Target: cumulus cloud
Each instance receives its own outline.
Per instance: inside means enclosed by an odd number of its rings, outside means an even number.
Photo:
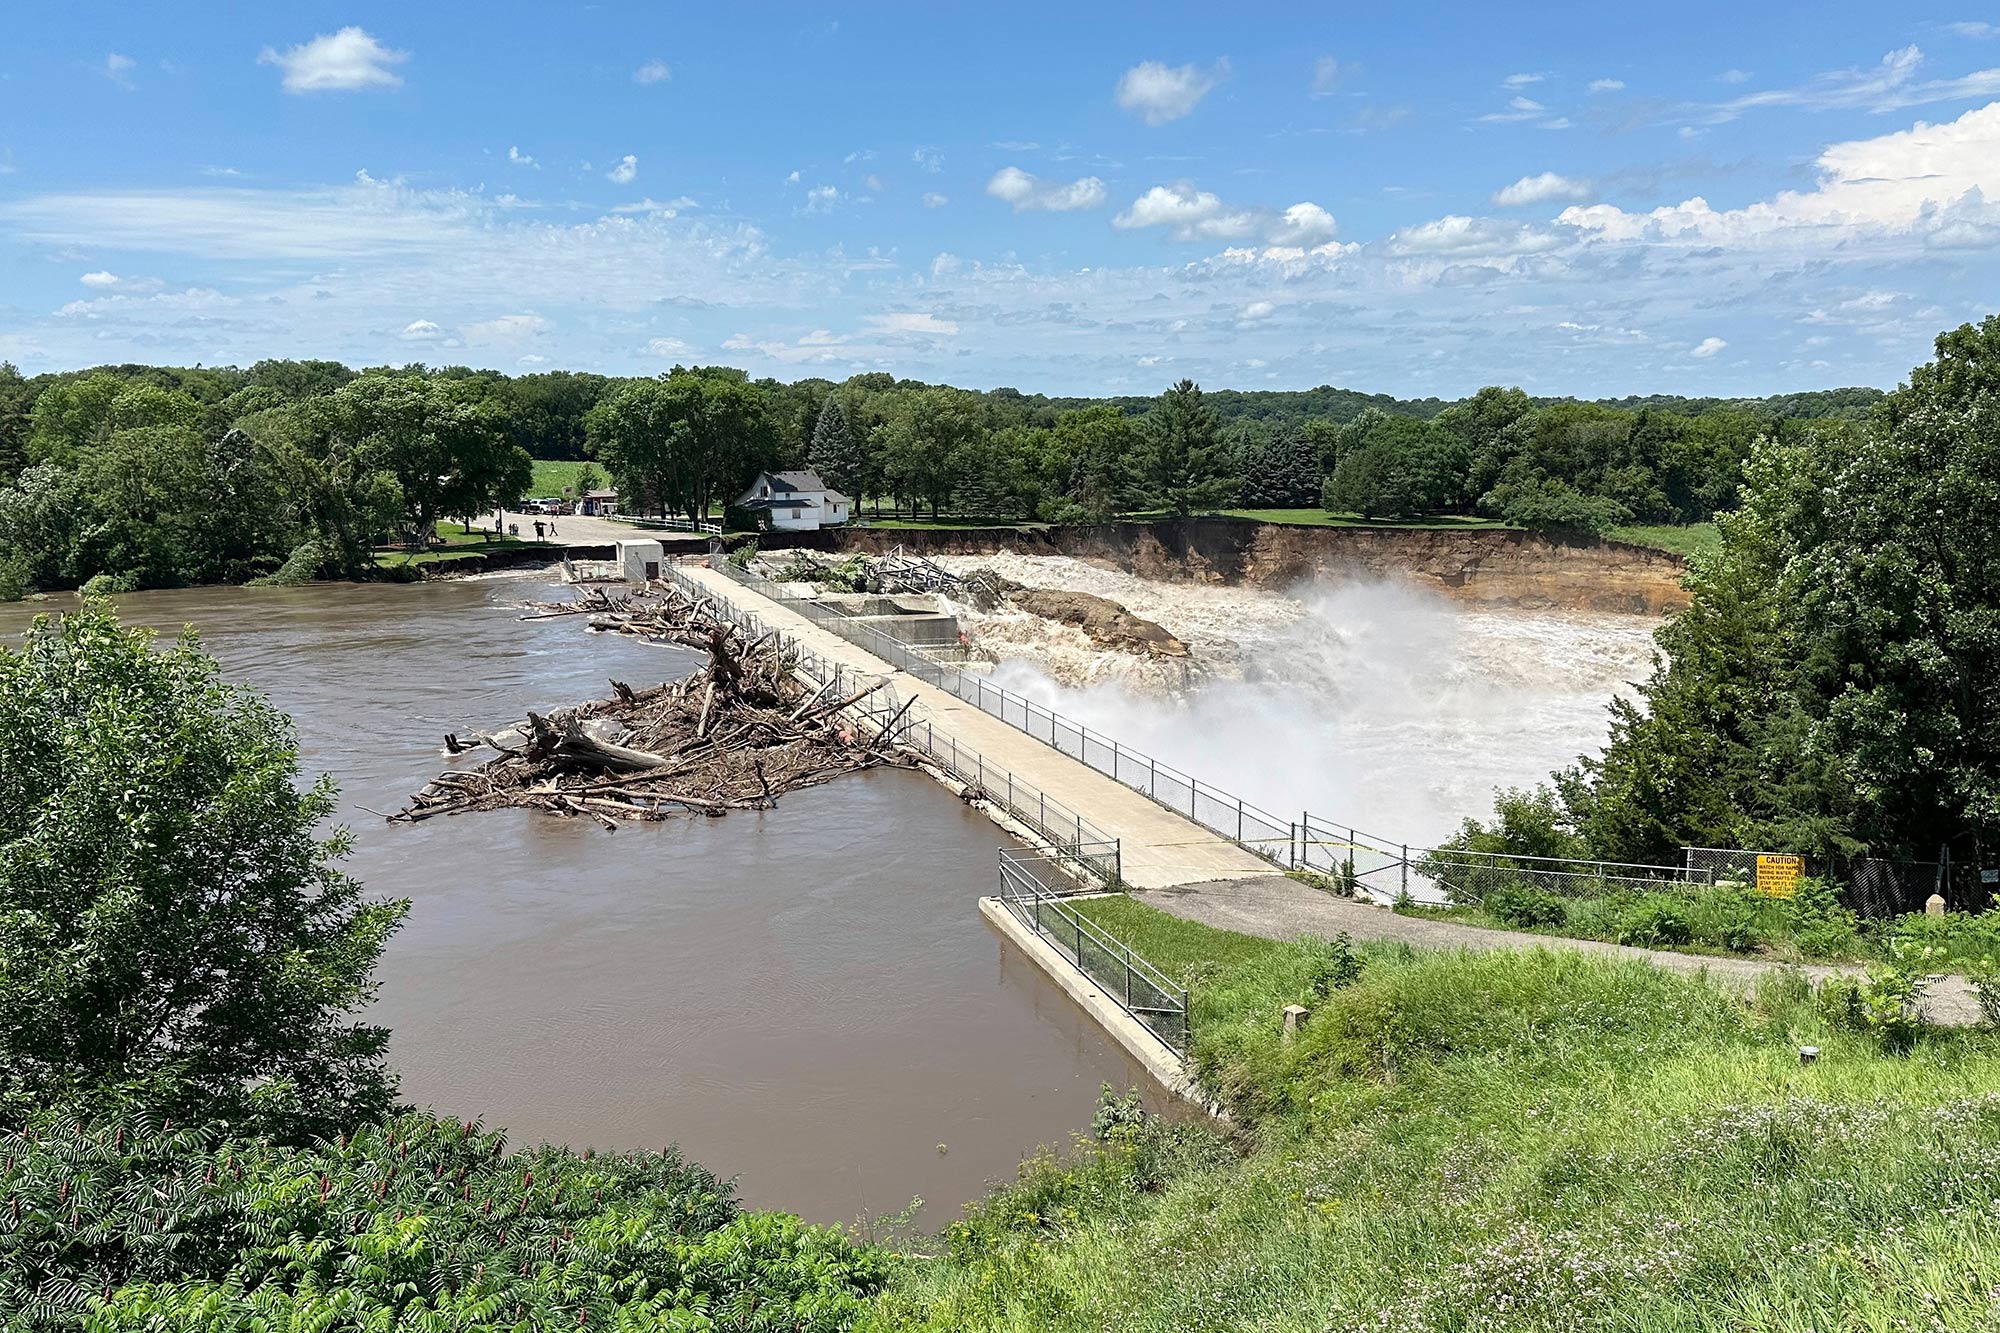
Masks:
[[[522,153],[517,146],[510,146],[507,155],[509,162],[518,166],[536,168],[540,165],[533,156]]]
[[[100,69],[105,78],[124,90],[132,91],[137,85],[131,76],[136,67],[136,62],[133,58],[114,52],[107,55]]]
[[[1536,175],[1525,176],[1496,192],[1490,202],[1501,207],[1516,207],[1559,199],[1576,200],[1587,198],[1593,193],[1590,183],[1581,179],[1566,177],[1554,172],[1543,172]]]
[[[1115,95],[1118,106],[1141,117],[1146,124],[1155,126],[1188,116],[1228,72],[1228,62],[1220,59],[1212,68],[1204,70],[1192,64],[1172,67],[1158,61],[1146,61],[1130,69],[1120,78]]]
[[[1267,319],[1276,311],[1276,304],[1268,300],[1258,300],[1245,305],[1239,315],[1239,320],[1243,322],[1255,322]]]
[[[93,289],[110,289],[120,285],[121,280],[117,274],[104,270],[83,273],[79,279],[82,284]]]
[[[1544,81],[1545,75],[1538,73],[1513,73],[1502,80],[1502,86],[1511,89],[1517,89],[1525,87]]]
[[[643,64],[634,71],[632,78],[634,82],[644,86],[654,85],[671,79],[671,69],[662,59],[654,58]]]
[[[1016,167],[1009,166],[998,171],[987,183],[986,193],[1010,204],[1016,212],[1033,210],[1057,212],[1073,211],[1101,206],[1107,199],[1105,183],[1093,175],[1067,183],[1045,180]]]
[[[404,341],[415,342],[425,342],[437,340],[443,336],[443,331],[440,325],[430,320],[419,319],[406,324],[398,336]]]
[[[1713,357],[1728,346],[1727,341],[1719,337],[1710,336],[1705,338],[1690,351],[1690,355],[1697,358],[1705,359]]]
[[[1594,95],[1611,93],[1623,91],[1627,85],[1621,80],[1609,77],[1592,80],[1587,86],[1587,92]]]
[[[1332,214],[1315,203],[1301,202],[1279,211],[1229,205],[1214,193],[1198,189],[1189,181],[1152,187],[1112,220],[1117,229],[1166,228],[1173,239],[1180,241],[1261,239],[1276,247],[1296,248],[1323,245],[1333,240],[1337,229]]]
[[[646,354],[659,357],[677,357],[695,350],[689,343],[677,337],[662,336],[649,339],[645,346]]]
[[[928,209],[943,207],[949,203],[948,196],[938,192],[932,191],[923,193],[922,198],[923,206]]]
[[[924,171],[933,174],[941,171],[943,166],[943,154],[935,148],[920,146],[912,151],[912,163]]]
[[[838,188],[832,185],[822,184],[809,189],[806,194],[806,202],[803,209],[806,214],[824,213],[832,211],[842,197]]]
[[[359,26],[350,26],[329,34],[322,34],[282,52],[267,46],[259,56],[259,63],[278,66],[282,72],[282,87],[294,94],[400,87],[403,80],[392,68],[408,61],[411,53],[387,47]]]
[[[616,184],[630,184],[638,175],[638,161],[635,155],[626,153],[606,175],[606,179]]]
[[[1561,238],[1552,232],[1503,219],[1451,215],[1399,230],[1386,239],[1386,248],[1394,255],[1469,258],[1515,257],[1551,250],[1561,244]]]
[[[2000,224],[1993,201],[2000,200],[2000,101],[1935,126],[1919,121],[1909,129],[1873,138],[1829,145],[1818,157],[1819,183],[1808,191],[1786,191],[1738,209],[1716,211],[1701,197],[1637,214],[1604,204],[1566,209],[1558,220],[1600,239],[1750,246],[1811,243],[1816,238],[1832,245],[1850,244],[1870,235],[1924,233],[1933,244],[1946,244]]]
[[[462,332],[470,342],[512,344],[526,340],[546,331],[551,327],[550,321],[536,313],[515,313],[463,325]]]

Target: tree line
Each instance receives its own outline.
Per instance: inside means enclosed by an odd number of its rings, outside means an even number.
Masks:
[[[268,361],[244,369],[119,366],[29,378],[0,363],[0,597],[80,585],[99,575],[121,588],[366,576],[380,545],[420,543],[439,518],[473,517],[526,492],[533,459],[595,459],[631,513],[718,516],[761,469],[809,467],[872,511],[998,521],[1101,522],[1123,515],[1186,515],[1223,509],[1325,509],[1375,519],[1474,514],[1550,531],[1600,532],[1622,522],[1700,522],[1731,505],[1753,445],[1813,421],[1848,422],[1879,394],[1857,389],[1757,401],[1649,400],[1625,406],[1534,399],[1516,389],[1490,388],[1457,403],[1411,402],[1327,388],[1292,394],[1202,390],[1185,380],[1156,399],[1064,400],[1001,389],[984,393],[873,374],[782,383],[725,367],[678,367],[656,378],[622,379],[565,371],[521,375],[416,365],[356,371],[333,361]]]
[[[2000,490],[2000,315],[1941,334],[1935,356],[1860,423],[1808,423],[1760,436],[1745,463],[1740,506],[1720,518],[1720,550],[1694,563],[1687,580],[1692,602],[1657,633],[1661,654],[1637,701],[1613,701],[1608,745],[1537,791],[1504,793],[1493,822],[1468,824],[1464,834],[1477,848],[1632,862],[1677,863],[1685,845],[1797,853],[1826,868],[1858,855],[1985,866],[2000,847],[2000,537],[1988,519]]]

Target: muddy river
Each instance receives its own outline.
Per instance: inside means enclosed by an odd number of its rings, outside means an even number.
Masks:
[[[889,1213],[923,1197],[919,1225],[935,1229],[1041,1143],[1061,1143],[1086,1125],[1100,1083],[1137,1084],[1139,1071],[977,916],[975,897],[989,890],[1000,832],[924,776],[880,770],[788,796],[775,811],[606,830],[525,812],[496,812],[400,826],[381,821],[442,764],[441,738],[606,692],[607,677],[650,683],[692,670],[691,654],[586,631],[576,620],[517,621],[518,601],[556,594],[533,576],[423,585],[189,590],[119,598],[126,621],[172,629],[193,622],[230,678],[257,687],[296,718],[308,772],[332,772],[359,844],[349,868],[378,895],[410,898],[414,910],[383,958],[376,1018],[393,1028],[392,1057],[408,1100],[508,1128],[514,1138],[613,1147],[680,1145],[688,1155],[738,1183],[745,1201],[835,1222]],[[36,608],[0,606],[0,631],[11,641]]]

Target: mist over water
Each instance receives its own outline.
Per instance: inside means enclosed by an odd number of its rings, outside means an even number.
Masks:
[[[967,615],[977,642],[1001,649],[992,679],[1128,745],[1280,815],[1303,811],[1397,841],[1427,843],[1447,835],[1467,816],[1487,816],[1496,787],[1531,785],[1604,744],[1608,700],[1650,671],[1654,620],[1631,616],[1465,607],[1415,585],[1391,581],[1307,582],[1281,594],[1250,588],[1159,583],[1068,558],[1005,555],[972,559],[1022,583],[1097,593],[1161,624],[1191,646],[1193,660],[1157,663],[1096,649],[1076,630],[1015,614]]]

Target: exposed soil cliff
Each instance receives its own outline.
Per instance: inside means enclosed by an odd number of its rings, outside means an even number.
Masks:
[[[855,529],[813,534],[842,549],[878,553],[898,545],[920,552],[976,554],[1005,550],[1103,560],[1146,578],[1280,588],[1308,577],[1405,577],[1471,603],[1656,615],[1687,603],[1680,581],[1685,562],[1671,554],[1616,541],[1568,542],[1519,531],[1303,527],[1273,525],[1233,519],[1199,519],[1182,522],[1124,523],[1018,531],[1007,529],[946,531]]]

